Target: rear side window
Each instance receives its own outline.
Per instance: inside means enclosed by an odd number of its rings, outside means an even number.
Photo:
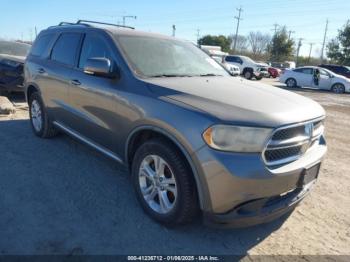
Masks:
[[[311,68],[297,68],[299,69],[295,69],[294,72],[302,73],[307,74],[311,74],[312,76],[313,72],[313,69]]]
[[[82,48],[79,64],[79,68],[84,68],[86,61],[90,58],[107,58],[112,61],[112,57],[109,49],[106,43],[103,38],[97,35],[86,35]]]
[[[80,40],[81,36],[80,34],[74,33],[63,33],[59,38],[55,44],[52,50],[51,56],[51,60],[56,61],[69,66],[74,66],[75,62],[76,55]]]
[[[46,53],[54,35],[52,34],[47,34],[39,37],[35,42],[32,48],[31,49],[31,55],[37,56],[41,57],[42,56]]]
[[[227,56],[226,58],[225,56],[225,61],[230,62],[240,63],[241,61],[242,60],[238,57],[232,56]]]

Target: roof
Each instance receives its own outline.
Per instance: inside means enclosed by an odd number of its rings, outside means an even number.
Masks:
[[[141,36],[153,37],[157,38],[170,39],[175,39],[172,37],[156,33],[144,32],[145,31],[134,30],[134,28],[126,26],[114,24],[98,22],[85,20],[78,20],[78,23],[62,22],[58,25],[47,28],[47,30],[53,30],[62,31],[74,29],[95,30],[102,30],[110,33],[116,36],[120,35]]]

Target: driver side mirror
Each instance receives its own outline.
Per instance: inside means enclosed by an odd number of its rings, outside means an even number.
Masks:
[[[116,78],[118,74],[114,68],[112,62],[107,58],[99,57],[95,57],[93,58],[88,58],[86,62],[84,68],[84,73],[97,76],[109,78]]]

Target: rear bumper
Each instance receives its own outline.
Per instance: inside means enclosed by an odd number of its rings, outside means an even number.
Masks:
[[[277,196],[249,201],[238,206],[229,212],[222,214],[205,213],[204,216],[206,224],[215,224],[216,226],[229,227],[246,227],[270,222],[292,211],[308,194],[315,183],[315,180],[309,184],[301,188],[298,188],[282,196]]]

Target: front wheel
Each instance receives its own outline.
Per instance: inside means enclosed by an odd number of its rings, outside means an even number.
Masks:
[[[250,70],[246,70],[244,73],[244,78],[248,79],[248,80],[252,79],[253,75],[251,71]]]
[[[263,77],[256,77],[256,80],[262,80]]]
[[[345,88],[343,84],[337,83],[339,84],[335,84],[332,86],[332,90],[334,93],[341,94],[345,92]]]
[[[165,140],[161,139],[153,139],[142,144],[137,151],[133,160],[132,167],[132,175],[134,187],[139,201],[145,212],[151,217],[157,221],[164,224],[182,224],[190,222],[196,215],[198,211],[198,204],[195,184],[192,173],[184,158],[176,148]]]
[[[39,137],[43,138],[47,138],[52,137],[56,135],[58,131],[56,130],[50,121],[45,107],[43,103],[42,99],[38,92],[35,92],[30,96],[29,101],[29,108],[30,120],[32,128],[35,134]]]

